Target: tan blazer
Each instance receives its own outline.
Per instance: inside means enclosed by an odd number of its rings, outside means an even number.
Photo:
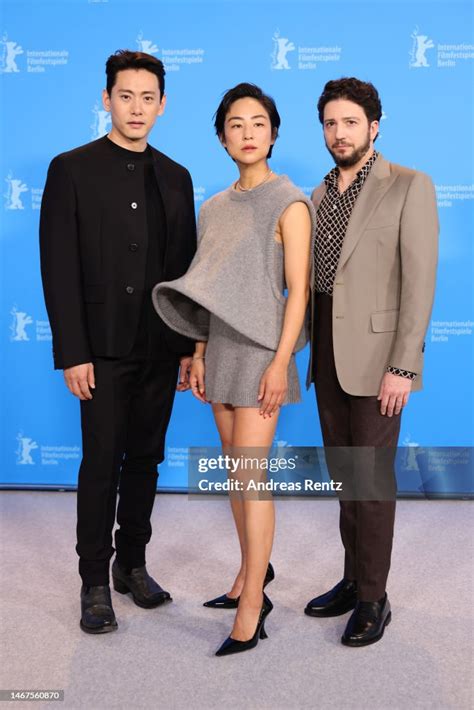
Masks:
[[[359,194],[349,221],[336,274],[333,295],[333,334],[335,362],[339,382],[343,390],[352,395],[376,396],[387,365],[417,373],[412,390],[420,390],[422,386],[424,340],[433,304],[437,260],[438,222],[435,189],[428,175],[388,162],[380,153]],[[317,210],[326,190],[324,182],[312,193],[312,200]],[[312,351],[307,383],[312,379]],[[312,312],[314,310],[314,286],[313,282]]]

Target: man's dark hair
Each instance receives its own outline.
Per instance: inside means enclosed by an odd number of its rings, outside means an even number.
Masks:
[[[217,135],[221,138],[224,134],[225,119],[229,111],[232,104],[236,101],[243,98],[252,98],[258,101],[262,105],[269,115],[272,131],[272,137],[274,134],[275,140],[278,136],[278,131],[281,121],[275,102],[271,97],[263,93],[262,89],[254,84],[245,82],[237,85],[225,93],[214,116],[214,124]],[[271,157],[273,149],[273,145],[271,145],[268,153],[267,158]]]
[[[106,63],[106,74],[107,78],[106,89],[110,97],[112,89],[115,84],[118,72],[129,69],[144,69],[156,75],[159,85],[161,98],[163,97],[165,88],[165,71],[163,63],[160,60],[149,54],[127,50],[118,50],[109,57]]]
[[[382,110],[381,102],[377,91],[373,84],[369,82],[365,82],[353,77],[344,77],[337,80],[332,80],[326,83],[317,105],[320,123],[323,124],[324,113],[324,109],[327,103],[334,100],[343,99],[351,101],[362,107],[369,122],[376,121],[380,121]]]

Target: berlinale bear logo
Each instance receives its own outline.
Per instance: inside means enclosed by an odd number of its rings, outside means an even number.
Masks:
[[[140,52],[151,54],[155,54],[159,52],[159,48],[153,41],[144,39],[143,36],[143,32],[141,31],[138,36],[136,41]]]
[[[297,47],[287,38],[280,37],[280,32],[278,29],[273,36],[272,41],[273,39],[274,48],[271,57],[272,61],[271,68],[278,70],[287,70],[291,68],[288,62],[287,55],[290,51],[294,51]]]
[[[26,330],[26,326],[33,323],[32,317],[25,312],[19,311],[15,305],[10,312],[13,319],[10,327],[11,337],[11,341],[19,342],[20,341],[30,341]]]
[[[20,70],[15,61],[17,56],[24,53],[23,48],[18,43],[8,40],[8,36],[5,32],[2,38],[0,44],[2,46],[0,58],[0,72],[5,73],[18,73]]]
[[[20,195],[28,190],[26,183],[23,183],[22,180],[13,178],[11,171],[8,175],[5,179],[8,185],[7,191],[4,195],[6,201],[5,208],[9,210],[23,210],[24,206],[22,201]]]
[[[111,125],[111,115],[105,110],[100,108],[99,102],[97,100],[92,110],[94,117],[93,122],[90,127],[92,131],[91,138],[93,140],[101,138],[109,132]]]
[[[426,55],[427,50],[432,48],[435,46],[433,40],[426,35],[422,35],[418,33],[418,26],[412,34],[413,44],[410,54],[410,62],[409,66],[413,68],[425,67],[429,67]]]
[[[34,465],[35,463],[31,455],[31,451],[38,449],[38,444],[33,439],[24,436],[21,431],[17,436],[18,446],[16,452],[18,465]]]

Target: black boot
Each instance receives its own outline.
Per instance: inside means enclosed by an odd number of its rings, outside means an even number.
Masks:
[[[80,626],[83,631],[87,633],[94,634],[106,633],[116,630],[118,627],[111,601],[110,589],[109,585],[97,586],[88,586],[83,584],[81,591],[81,615]]]
[[[168,601],[172,601],[170,594],[161,587],[148,573],[145,566],[135,568],[125,571],[115,559],[112,566],[112,575],[114,590],[122,594],[132,593],[133,600],[135,604],[143,608],[154,608]]]

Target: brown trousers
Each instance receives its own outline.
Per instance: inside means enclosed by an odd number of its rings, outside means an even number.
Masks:
[[[396,488],[394,462],[400,429],[401,415],[389,417],[380,415],[380,403],[376,397],[352,396],[343,391],[338,381],[334,359],[332,331],[332,298],[325,294],[316,294],[313,339],[313,371],[318,408],[328,469],[332,479],[342,482],[343,491],[340,495],[340,532],[345,551],[344,578],[357,581],[359,600],[376,601],[384,596],[390,565],[396,502]]]

